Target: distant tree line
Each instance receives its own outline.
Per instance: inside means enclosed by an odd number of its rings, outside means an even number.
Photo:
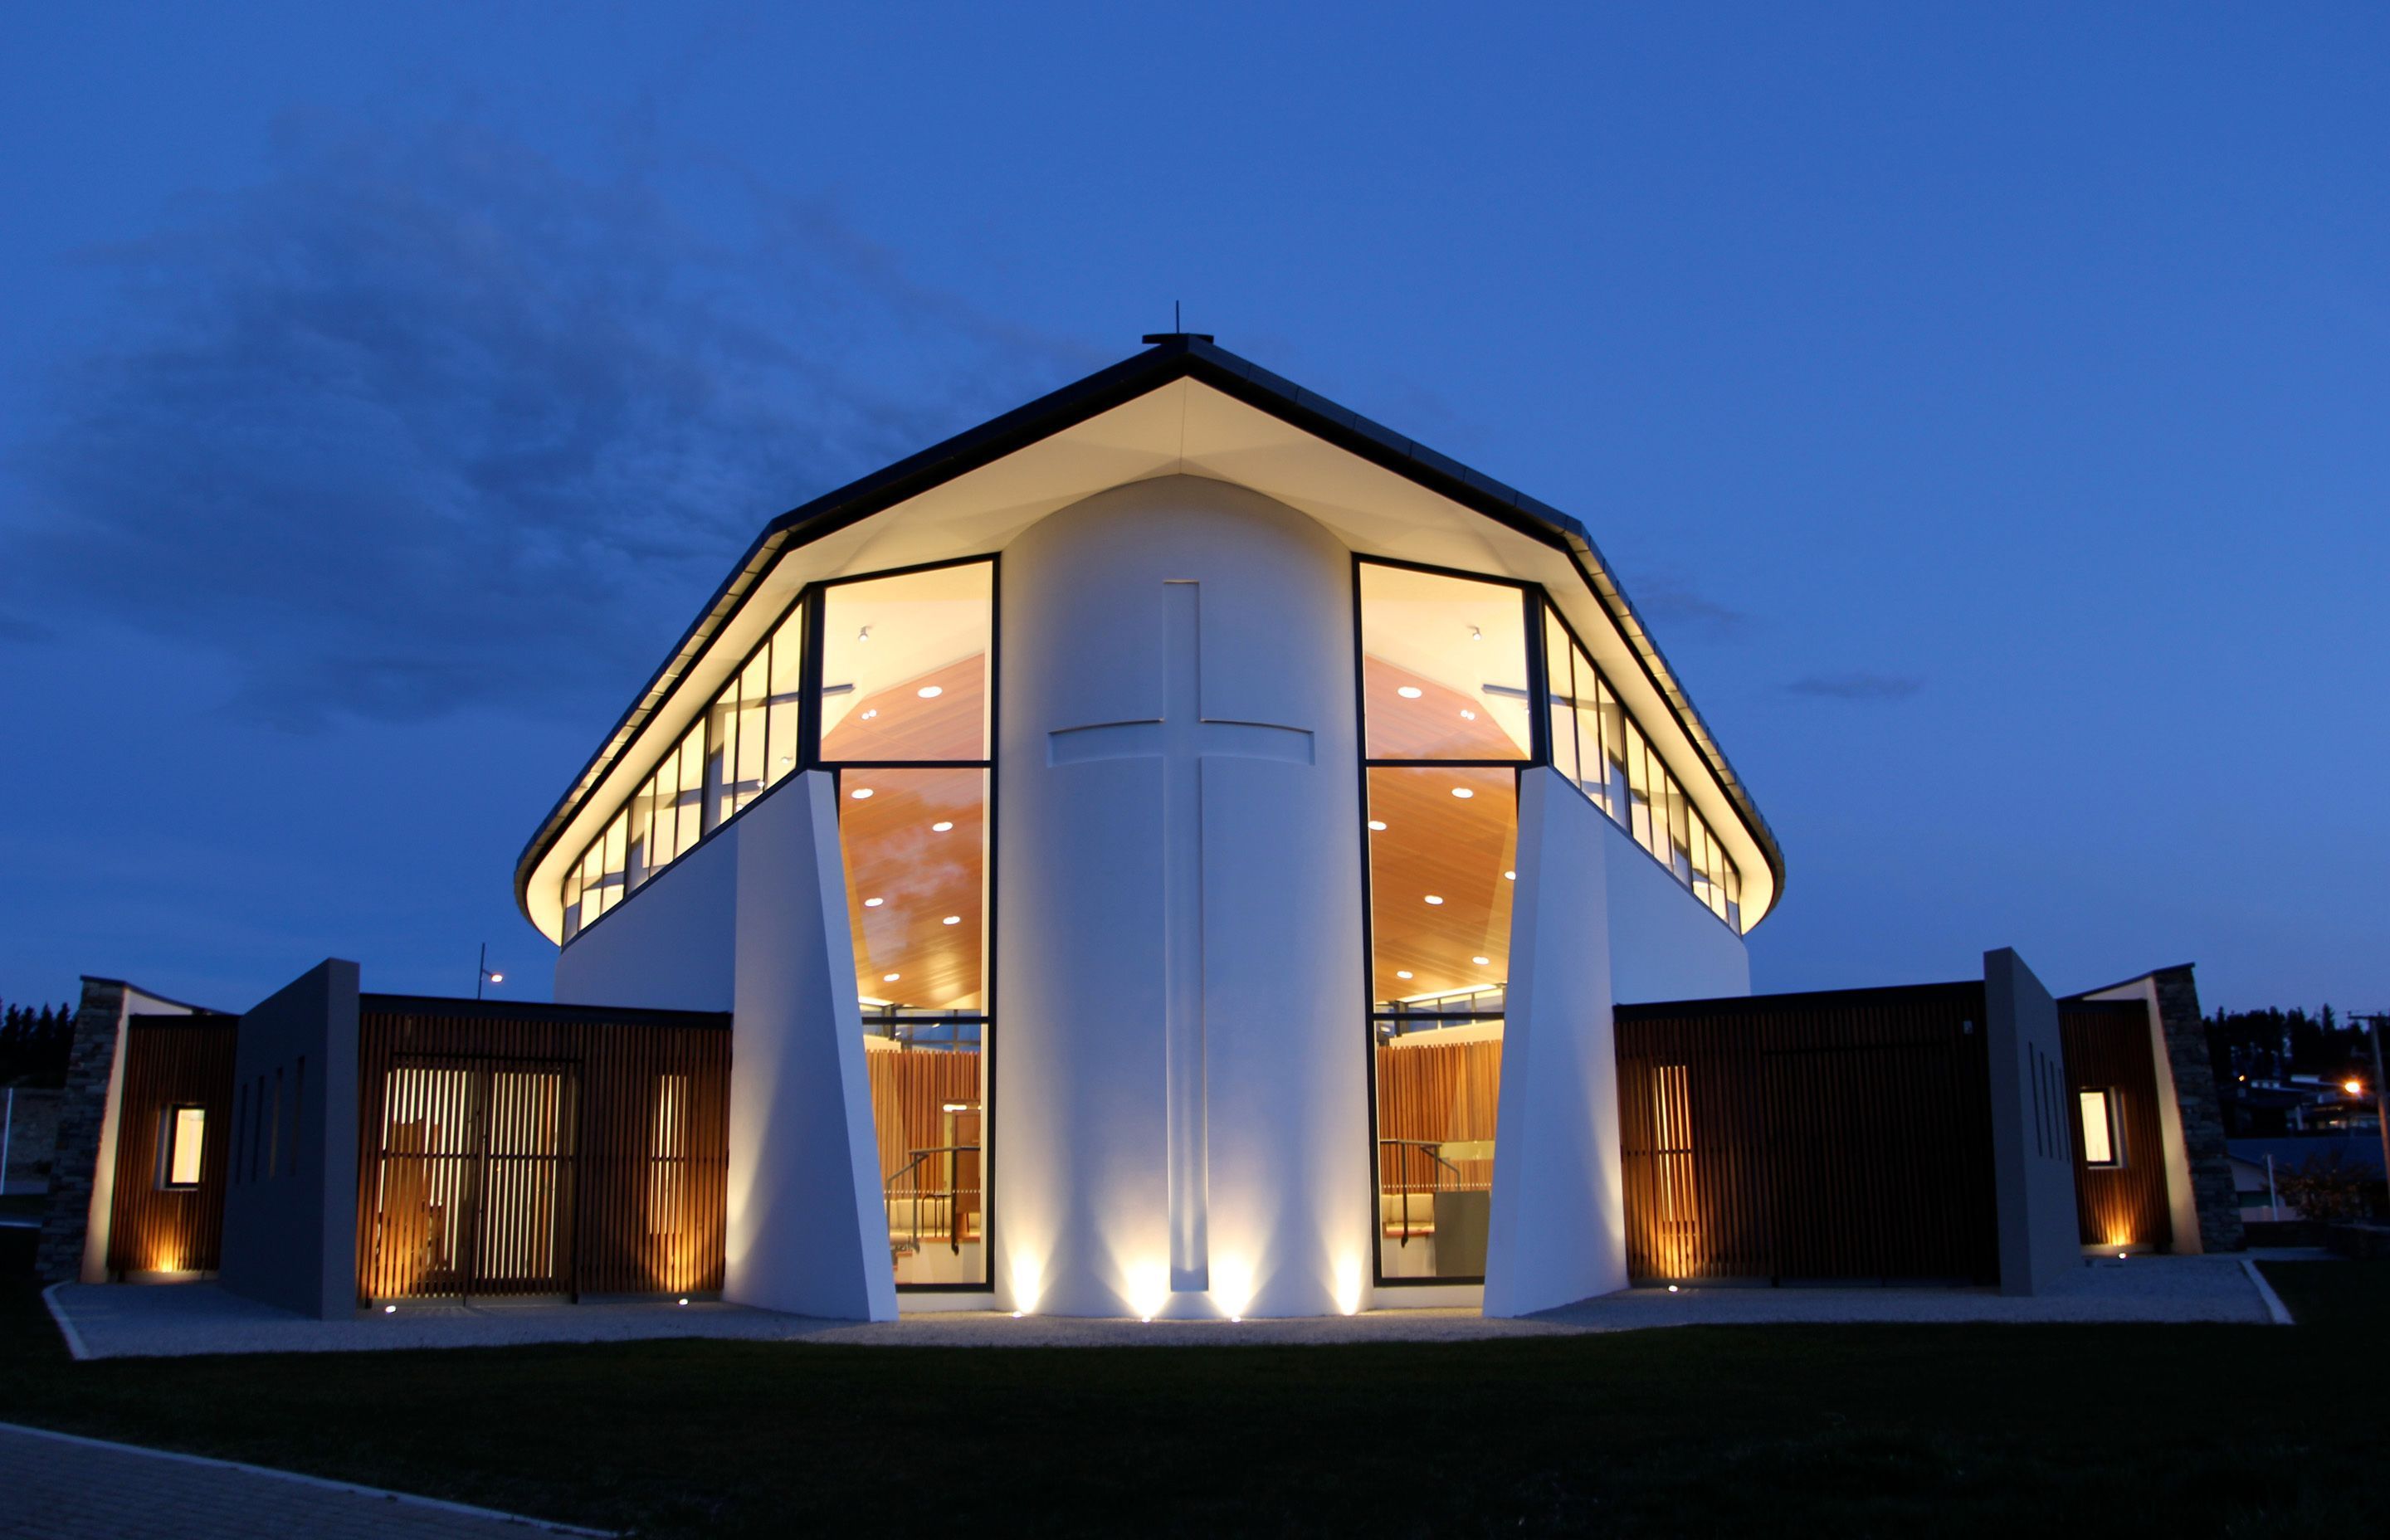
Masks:
[[[69,1005],[34,1007],[7,1004],[0,1007],[0,1084],[22,1081],[41,1084],[62,1084],[68,1065],[74,1023],[74,1007]]]
[[[2328,1003],[2313,1017],[2301,1007],[2213,1013],[2205,1022],[2212,1064],[2220,1084],[2229,1085],[2244,1075],[2250,1082],[2286,1080],[2294,1075],[2315,1075],[2330,1080],[2360,1079],[2370,1085],[2372,1080],[2371,1047],[2361,1026],[2344,1026]]]

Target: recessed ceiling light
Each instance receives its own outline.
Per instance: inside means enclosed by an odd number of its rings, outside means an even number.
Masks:
[[[867,800],[874,794],[873,789],[867,788],[858,788],[849,792],[852,800]]]
[[[1401,698],[1414,699],[1421,698],[1423,692],[1417,687],[1405,686],[1398,687],[1397,693]]]
[[[893,982],[901,980],[901,974],[894,972],[883,973],[883,982]]]
[[[867,709],[859,714],[862,720],[868,720],[876,718],[879,713],[877,708]]]
[[[1477,720],[1477,714],[1473,710],[1462,709],[1459,713],[1464,720],[1472,721]]]
[[[1516,880],[1516,876],[1515,870],[1506,870],[1503,875],[1506,880]]]
[[[884,903],[884,899],[878,897],[865,899],[865,907],[875,907],[881,906]]]
[[[935,699],[943,694],[943,687],[932,686],[920,687],[917,691],[917,697],[926,699]]]
[[[938,832],[944,832],[950,831],[954,827],[952,821],[942,821],[932,824],[932,830]]]
[[[958,925],[961,921],[961,916],[949,916],[943,918],[942,924],[949,926]]]
[[[1474,794],[1473,789],[1464,787],[1457,787],[1452,789],[1451,794],[1457,798],[1464,800],[1473,798]]]
[[[1424,902],[1431,905],[1441,905],[1446,902],[1442,896],[1433,894],[1424,895]]]
[[[1368,828],[1374,831],[1384,831],[1388,827],[1382,820],[1368,820]]]
[[[1476,956],[1471,958],[1472,963],[1481,966],[1489,965],[1491,961],[1490,957],[1483,956]]]
[[[1412,972],[1408,970],[1397,970],[1395,975],[1398,979],[1407,980],[1412,979],[1414,976]]]
[[[779,757],[779,765],[783,768],[789,767],[792,762],[792,756],[784,754]]]

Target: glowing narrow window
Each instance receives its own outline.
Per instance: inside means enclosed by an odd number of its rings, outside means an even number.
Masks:
[[[2078,1092],[2078,1108],[2085,1164],[2089,1167],[2116,1167],[2124,1164],[2121,1144],[2114,1123],[2114,1100],[2110,1092],[2102,1088]]]
[[[167,1151],[165,1186],[173,1188],[196,1187],[200,1183],[206,1117],[205,1109],[196,1106],[181,1106],[169,1109],[167,1115]]]

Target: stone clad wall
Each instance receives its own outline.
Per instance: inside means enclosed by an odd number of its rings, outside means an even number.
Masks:
[[[45,1282],[74,1279],[81,1272],[110,1082],[113,1071],[126,988],[120,982],[85,978],[78,1008],[58,1123],[46,1210],[36,1253],[36,1273]]]
[[[2178,1106],[2203,1246],[2208,1251],[2240,1250],[2246,1241],[2228,1157],[2224,1127],[2191,966],[2184,965],[2152,974]]]

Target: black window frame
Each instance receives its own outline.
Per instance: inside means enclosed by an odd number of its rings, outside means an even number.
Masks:
[[[703,764],[710,764],[718,751],[713,711],[724,687],[739,679],[797,615],[801,638],[796,762],[726,817],[715,820],[712,796],[705,799],[698,841],[631,887],[628,833],[622,894],[594,919],[576,921],[559,946],[568,949],[610,918],[651,881],[686,859],[808,770],[829,770],[843,810],[843,773],[869,769],[980,769],[986,776],[983,1007],[975,1012],[923,1010],[918,1020],[977,1025],[982,1060],[981,1155],[983,1270],[978,1283],[897,1283],[899,1292],[990,1294],[996,1275],[996,1170],[997,1134],[997,905],[999,775],[994,753],[1001,718],[1002,568],[1000,553],[989,552],[807,582],[768,620],[756,641],[698,703],[694,717],[679,723],[667,743],[600,823],[596,843],[680,748],[694,722],[704,725]],[[824,760],[821,751],[823,683],[828,594],[841,586],[981,564],[989,571],[989,620],[984,756],[974,760]],[[865,1009],[866,1023],[901,1023],[918,1018]],[[569,871],[578,871],[591,846],[585,842]]]
[[[205,1185],[209,1110],[203,1102],[184,1099],[169,1103],[162,1109],[156,1183],[157,1190],[168,1192],[195,1192]],[[199,1175],[189,1182],[177,1182],[172,1179],[178,1142],[180,1114],[188,1110],[201,1113],[199,1136]]]

